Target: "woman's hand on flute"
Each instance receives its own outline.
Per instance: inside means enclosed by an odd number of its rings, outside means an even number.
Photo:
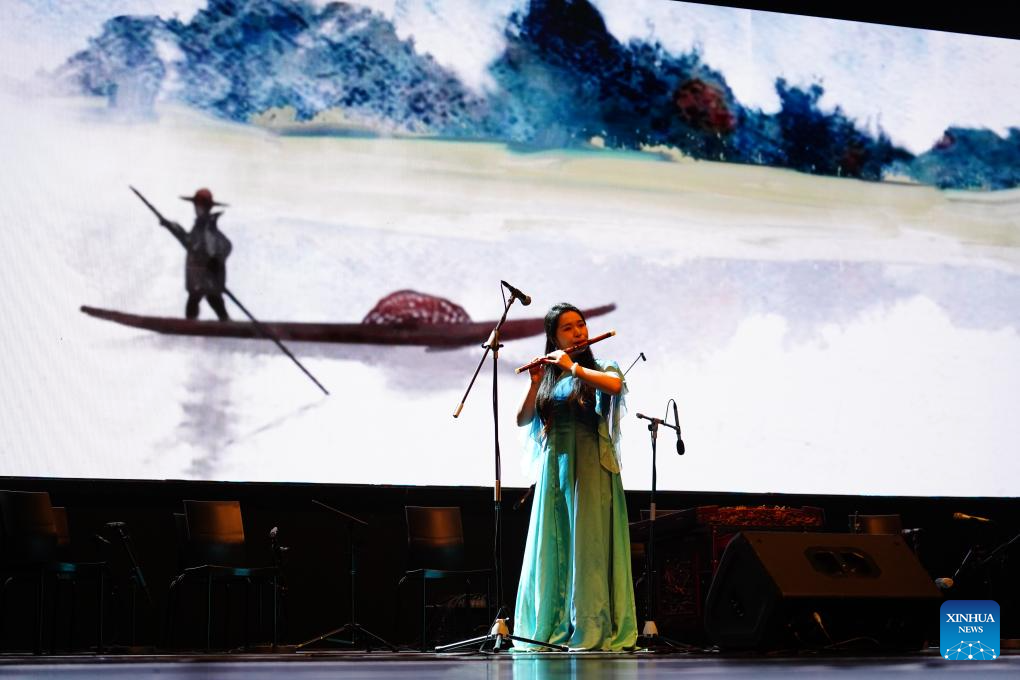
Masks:
[[[540,384],[545,371],[545,357],[536,357],[531,361],[534,365],[529,368],[530,381],[529,388],[519,409],[517,415],[517,422],[518,426],[524,426],[531,422],[535,416],[535,403]]]
[[[544,357],[542,362],[557,366],[563,370],[569,372],[574,363],[571,357],[564,350],[555,350]]]
[[[532,364],[529,369],[529,373],[532,384],[538,384],[543,377],[545,368],[544,357],[536,357],[532,360]]]

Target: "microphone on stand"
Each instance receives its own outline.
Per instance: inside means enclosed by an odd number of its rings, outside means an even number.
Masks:
[[[678,416],[678,409],[675,401],[673,401],[673,408],[677,439],[676,448],[678,455],[683,455],[685,452],[685,445],[682,439]]]
[[[279,540],[279,531],[278,526],[273,526],[269,532],[269,536],[271,545],[271,552],[275,566],[280,567],[282,563],[284,553],[288,551],[288,547],[280,545]]]
[[[127,523],[122,521],[112,521],[104,524],[105,528],[113,530],[117,533],[122,540],[127,540],[128,536],[127,529]]]
[[[987,518],[978,516],[974,516],[959,512],[953,512],[952,519],[960,521],[971,521],[979,523],[994,523],[994,520]]]
[[[519,300],[523,306],[527,306],[531,304],[531,297],[527,295],[504,280],[501,280],[501,284],[508,289],[511,294]]]

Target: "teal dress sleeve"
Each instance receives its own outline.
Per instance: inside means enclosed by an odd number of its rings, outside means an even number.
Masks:
[[[537,413],[526,427],[520,428],[522,457],[521,462],[521,468],[527,480],[533,484],[538,479],[547,445],[547,440],[541,420]]]
[[[602,372],[615,373],[624,381],[620,393],[615,396],[596,390],[596,412],[600,417],[598,426],[600,463],[607,471],[619,474],[622,468],[622,460],[620,452],[620,444],[621,434],[620,423],[626,411],[625,398],[627,391],[626,380],[617,363],[611,360],[596,360]]]

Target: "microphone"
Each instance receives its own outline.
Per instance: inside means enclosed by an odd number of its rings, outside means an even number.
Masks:
[[[102,544],[103,547],[107,547],[111,545],[110,541],[101,535],[97,533],[93,534],[93,538],[97,543]]]
[[[988,518],[970,515],[958,512],[953,512],[952,519],[960,521],[972,521],[980,523],[994,523],[994,520]]]
[[[678,409],[675,401],[673,401],[673,410],[676,427],[677,440],[676,445],[677,454],[682,456],[685,452],[685,446],[681,436],[681,431],[678,418]]]
[[[113,521],[105,523],[104,528],[115,531],[122,541],[130,540],[128,538],[127,523],[120,521]]]
[[[527,306],[531,304],[531,297],[527,295],[504,280],[501,280],[501,284],[508,289],[511,294],[519,300],[523,306]]]

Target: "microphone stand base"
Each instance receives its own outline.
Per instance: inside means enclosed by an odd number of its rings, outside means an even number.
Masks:
[[[694,648],[693,646],[678,642],[659,635],[657,626],[654,620],[648,620],[643,625],[642,632],[639,636],[637,642],[637,647],[655,650],[686,651]]]
[[[294,647],[295,651],[299,652],[319,643],[330,643],[353,649],[363,647],[369,651],[374,647],[385,647],[394,652],[399,651],[397,647],[359,624],[354,622],[350,622],[338,628],[332,630],[309,640],[300,643]],[[350,632],[351,639],[347,640],[336,637]],[[373,645],[373,641],[378,644]]]
[[[549,643],[511,635],[505,619],[497,617],[491,627],[489,634],[471,639],[436,647],[433,651],[440,653],[459,650],[468,647],[478,646],[478,652],[490,651],[496,653],[508,650],[512,641],[519,641],[547,648],[556,651],[569,651],[567,647]],[[486,648],[491,645],[491,649]]]

